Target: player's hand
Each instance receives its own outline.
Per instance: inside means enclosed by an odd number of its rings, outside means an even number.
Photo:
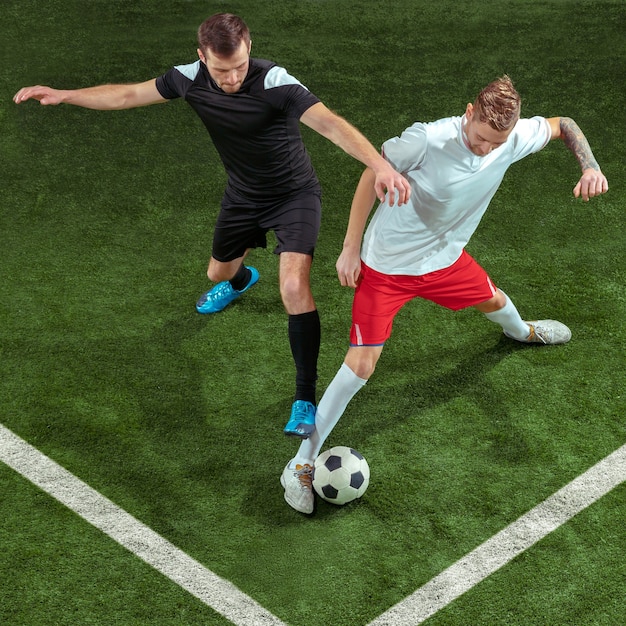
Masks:
[[[14,103],[19,104],[30,99],[38,100],[43,105],[57,105],[61,103],[60,91],[51,88],[46,86],[38,86],[24,87],[13,96]]]
[[[608,181],[602,172],[593,168],[584,169],[583,175],[573,191],[575,198],[582,197],[583,201],[587,201],[591,198],[604,193],[608,192]]]
[[[360,251],[357,247],[355,250],[344,249],[340,255],[336,263],[336,267],[339,280],[342,286],[356,288],[360,278],[361,272],[361,266]]]
[[[387,192],[389,204],[393,206],[396,201],[399,206],[407,202],[411,192],[410,184],[406,178],[395,170],[390,164],[384,161],[384,166],[379,170],[375,170],[376,177],[374,187],[378,198],[382,203],[385,199],[385,192]],[[396,196],[396,189],[397,191],[397,199]]]

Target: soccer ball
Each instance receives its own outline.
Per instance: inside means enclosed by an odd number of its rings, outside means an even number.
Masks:
[[[354,449],[344,446],[336,446],[319,455],[315,461],[312,485],[316,493],[325,500],[333,504],[342,505],[361,497],[365,492],[369,484],[370,472],[366,459]]]

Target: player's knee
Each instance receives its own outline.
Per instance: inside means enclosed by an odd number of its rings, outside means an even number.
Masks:
[[[353,370],[356,376],[365,380],[369,380],[373,374],[375,370],[376,364],[373,362],[359,362]]]
[[[310,308],[312,297],[309,282],[296,275],[287,277],[281,280],[280,291],[282,300],[288,312],[299,308],[303,305]]]
[[[353,372],[357,376],[365,380],[369,380],[375,371],[376,365],[378,359],[372,355],[369,354],[364,350],[357,353],[353,353],[346,358],[346,364]]]
[[[476,309],[483,313],[490,313],[495,312],[503,308],[507,304],[507,299],[504,293],[498,290],[496,294],[490,299],[475,306]]]
[[[507,301],[506,295],[502,291],[498,290],[494,297],[492,305],[493,305],[495,311],[502,309],[506,305]]]

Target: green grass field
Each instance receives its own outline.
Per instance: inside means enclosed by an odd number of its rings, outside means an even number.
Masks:
[[[363,0],[164,1],[148,0],[4,0],[0,10],[0,169],[0,420],[2,424],[291,626],[364,626],[625,443],[626,314],[624,208],[626,5],[622,0],[500,0],[371,2]],[[205,130],[184,101],[118,113],[12,103],[11,96],[24,85],[47,84],[60,88],[146,80],[195,57],[197,25],[211,13],[228,10],[242,15],[252,29],[253,55],[281,63],[332,108],[358,126],[377,146],[414,122],[460,114],[484,84],[507,72],[523,96],[523,115],[569,116],[580,123],[609,181],[610,192],[585,204],[572,198],[580,168],[559,141],[512,167],[469,247],[526,318],[551,317],[569,324],[574,338],[565,346],[539,348],[511,342],[474,310],[454,313],[415,300],[400,313],[375,375],[350,406],[327,445],[352,445],[369,459],[371,487],[359,502],[340,508],[320,502],[314,517],[301,516],[285,505],[278,477],[297,446],[281,434],[292,400],[294,374],[277,284],[277,260],[268,249],[250,256],[262,275],[259,285],[220,316],[197,316],[194,301],[208,287],[205,272],[225,175]],[[10,626],[193,625],[224,626],[230,622],[0,462],[0,623]],[[555,625],[607,626],[624,624],[626,490],[622,484],[429,619],[428,626]],[[322,321],[319,391],[331,381],[347,348],[352,292],[339,286],[334,269],[361,165],[306,128],[302,130],[324,189],[323,226],[311,278]]]

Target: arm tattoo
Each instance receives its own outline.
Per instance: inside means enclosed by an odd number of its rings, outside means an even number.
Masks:
[[[600,168],[594,156],[587,140],[580,128],[571,118],[565,117],[560,117],[560,127],[562,139],[567,147],[576,157],[583,171],[589,168],[599,171]]]

